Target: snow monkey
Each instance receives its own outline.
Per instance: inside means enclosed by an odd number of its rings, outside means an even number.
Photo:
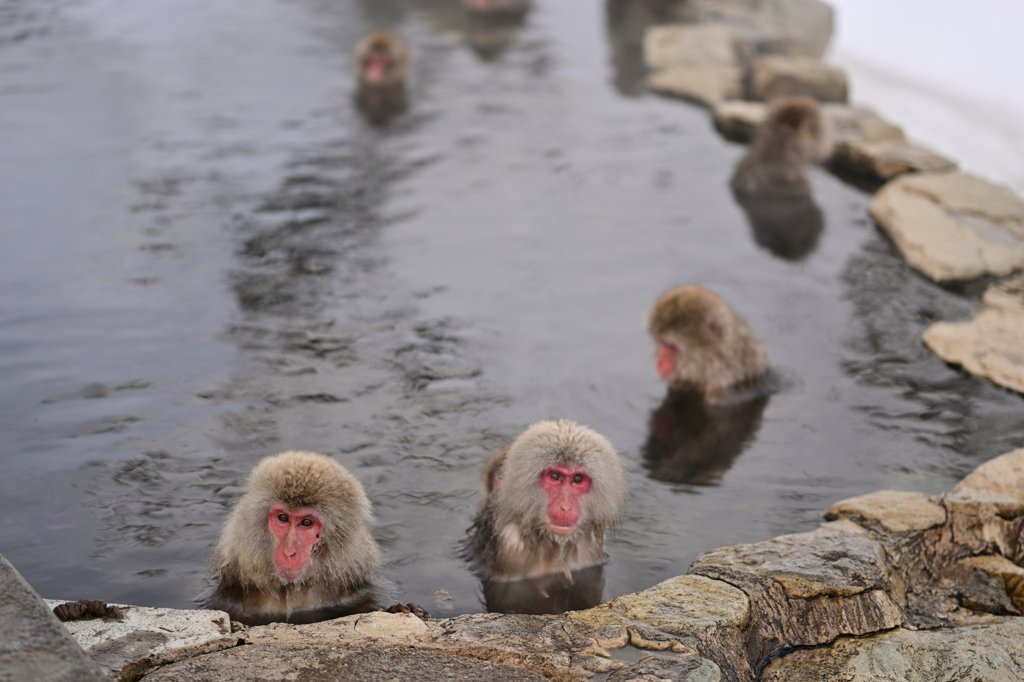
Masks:
[[[618,523],[624,502],[625,478],[618,454],[607,439],[590,429],[566,420],[538,422],[529,427],[509,445],[495,452],[485,466],[483,497],[462,552],[484,582],[529,579],[555,574],[569,578],[573,572],[605,563],[603,544],[606,527]]]
[[[756,389],[766,384],[771,375],[766,350],[739,315],[717,295],[699,286],[685,285],[668,290],[658,298],[649,316],[648,330],[656,345],[656,369],[659,375],[672,389],[698,392],[708,403],[725,402],[750,389],[753,395],[765,393]]]
[[[206,607],[226,611],[232,619],[252,626],[272,622],[306,623],[376,610],[392,602],[392,586],[379,575],[384,556],[366,524],[372,519],[371,505],[360,482],[344,467],[327,456],[311,452],[289,451],[263,459],[251,472],[244,495],[238,500],[225,523],[211,561],[217,583],[203,600]],[[409,610],[397,605],[390,610]]]
[[[355,62],[357,69],[357,76],[359,87],[375,87],[403,85],[408,75],[409,51],[406,42],[394,32],[379,31],[367,35],[359,41],[355,50]]]
[[[406,86],[409,67],[409,49],[404,40],[396,34],[389,32],[375,32],[364,37],[357,45],[354,60],[358,86],[355,97],[357,106],[370,123],[382,125],[407,109]]]
[[[823,160],[830,148],[819,104],[813,99],[805,97],[786,97],[773,101],[764,124],[759,127],[747,154],[737,166],[731,181],[732,189],[738,194],[810,194],[810,184],[807,169],[808,165]]]

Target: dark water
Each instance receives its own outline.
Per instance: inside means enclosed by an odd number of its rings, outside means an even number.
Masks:
[[[488,453],[539,418],[568,417],[607,434],[625,455],[630,488],[627,516],[611,544],[605,596],[638,590],[682,572],[701,550],[812,528],[835,500],[883,488],[942,492],[975,466],[1024,442],[1024,401],[948,367],[924,350],[919,333],[932,320],[969,318],[979,292],[943,290],[909,270],[865,217],[869,196],[820,171],[812,176],[824,226],[806,255],[776,257],[732,198],[726,180],[743,149],[716,136],[705,110],[643,94],[636,80],[636,17],[609,34],[604,6],[592,0],[542,0],[521,30],[469,35],[456,0],[146,0],[5,0],[0,5],[0,548],[43,595],[187,608],[199,591],[216,533],[247,472],[261,456],[290,447],[334,454],[363,481],[376,508],[375,528],[406,598],[443,613],[430,594],[445,589],[455,613],[481,610],[479,585],[454,554],[476,502],[479,471]],[[766,403],[741,453],[706,486],[652,480],[643,462],[649,422],[664,398],[643,325],[655,295],[680,282],[702,283],[731,301],[765,342],[775,365],[799,378],[798,385]],[[383,130],[367,125],[351,107],[350,49],[365,29],[398,27],[412,42],[417,57],[408,113]]]

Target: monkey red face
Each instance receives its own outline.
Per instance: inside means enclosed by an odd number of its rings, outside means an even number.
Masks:
[[[392,59],[390,53],[384,48],[377,47],[372,49],[366,56],[363,62],[363,78],[365,82],[372,83],[378,83],[382,82],[389,76],[392,66]]]
[[[304,572],[312,555],[318,551],[321,541],[322,523],[314,511],[307,509],[293,511],[282,505],[276,504],[271,506],[268,517],[269,527],[275,537],[275,545],[273,559],[277,573],[283,580],[291,582],[300,579]]]
[[[659,340],[656,361],[656,370],[663,381],[667,382],[671,381],[676,371],[676,361],[679,351],[678,347],[663,340]]]
[[[580,530],[578,526],[582,511],[581,503],[583,496],[589,493],[592,484],[590,476],[584,471],[563,466],[554,466],[546,469],[541,473],[540,484],[549,497],[547,512],[548,521],[547,528],[552,533],[563,536],[571,536]]]

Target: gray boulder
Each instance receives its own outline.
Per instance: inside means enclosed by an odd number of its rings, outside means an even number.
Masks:
[[[946,362],[962,366],[964,370],[974,375],[984,377],[1005,388],[1024,393],[1024,275],[1011,280],[990,286],[983,296],[982,307],[972,320],[962,323],[938,322],[926,329],[922,337],[925,344],[932,352]]]
[[[84,652],[45,603],[10,563],[0,554],[0,682],[50,682],[65,681],[98,682],[110,679]]]
[[[784,96],[808,96],[823,102],[847,102],[848,84],[845,72],[837,67],[827,65],[813,58],[798,56],[769,55],[754,60],[751,65],[749,79],[749,99],[767,101]]]
[[[876,195],[870,207],[871,216],[891,236],[905,259],[914,267],[936,281],[961,280],[987,275],[1004,275],[1024,266],[1024,201],[1009,188],[960,172],[906,174],[886,184]]]

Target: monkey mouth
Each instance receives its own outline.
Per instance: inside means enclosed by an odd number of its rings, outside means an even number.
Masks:
[[[548,531],[559,536],[568,537],[576,534],[579,530],[578,525],[564,526],[557,525],[549,522],[546,527]]]
[[[277,567],[277,572],[280,578],[287,583],[290,583],[299,580],[304,572],[304,569],[289,569]]]

